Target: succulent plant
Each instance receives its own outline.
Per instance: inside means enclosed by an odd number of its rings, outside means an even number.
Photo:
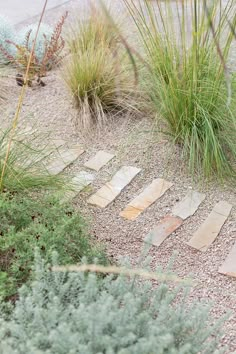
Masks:
[[[9,40],[12,41],[16,41],[16,33],[14,27],[7,18],[8,17],[2,16],[0,16],[0,44],[10,55],[14,55],[16,51],[16,49],[10,44],[5,41]],[[0,64],[6,64],[9,62],[7,58],[0,51]]]
[[[35,55],[39,62],[42,60],[45,52],[45,47],[46,41],[50,39],[53,33],[53,28],[46,24],[42,23],[40,26],[39,32],[37,38],[35,50]],[[30,50],[33,43],[37,29],[37,25],[32,24],[23,28],[20,32],[19,37],[18,44],[23,45],[25,44],[26,39],[29,32],[30,30],[29,44],[29,48]]]

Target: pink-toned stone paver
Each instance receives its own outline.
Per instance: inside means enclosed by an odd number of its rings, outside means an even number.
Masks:
[[[236,277],[236,242],[230,252],[225,261],[219,269],[219,273],[229,276]]]
[[[143,192],[131,201],[127,206],[120,214],[123,217],[129,220],[133,220],[139,215],[147,208],[163,195],[173,184],[163,179],[159,178],[154,180],[153,180],[151,184],[146,188],[145,188]]]
[[[57,155],[56,159],[49,164],[46,168],[49,173],[49,174],[54,175],[61,173],[61,172],[78,158],[84,151],[81,147],[76,147],[74,148],[62,150],[62,149],[57,150]]]
[[[123,166],[113,177],[111,181],[106,183],[103,187],[102,187],[93,195],[88,199],[88,203],[104,208],[110,204],[121,192],[133,179],[141,170],[141,169],[135,167],[129,166]]]
[[[215,240],[221,229],[228,217],[231,211],[232,207],[233,206],[225,201],[221,201],[217,203],[207,218],[204,222],[195,233],[187,244],[192,247],[203,252],[205,252]]]
[[[114,158],[114,155],[110,153],[108,153],[104,151],[98,151],[95,156],[87,161],[84,165],[86,167],[93,170],[98,171],[110,161]]]
[[[166,217],[162,219],[158,225],[154,228],[146,238],[144,241],[155,246],[160,246],[167,237],[176,230],[182,225],[183,221],[181,218],[169,215],[166,216]]]
[[[181,218],[184,220],[193,215],[197,210],[200,205],[204,200],[206,196],[205,194],[192,190],[190,190],[184,198],[184,199],[175,205],[172,211],[172,214]]]

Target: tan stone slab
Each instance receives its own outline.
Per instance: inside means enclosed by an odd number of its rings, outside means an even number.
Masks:
[[[129,220],[133,220],[139,215],[147,208],[163,195],[173,184],[163,179],[159,178],[154,180],[153,180],[151,184],[139,195],[129,203],[125,209],[120,213],[121,216]]]
[[[172,214],[181,218],[184,220],[193,215],[197,210],[200,205],[204,200],[206,196],[205,194],[197,192],[197,191],[192,190],[187,193],[188,194],[184,197],[185,198],[175,205],[172,211]]]
[[[48,166],[46,166],[47,169],[50,174],[55,175],[60,173],[67,167],[77,159],[84,151],[81,147],[77,147],[77,148],[62,150],[59,149],[58,152],[56,160],[51,162]]]
[[[236,277],[236,242],[230,252],[225,261],[219,269],[219,273],[229,276]]]
[[[169,215],[160,221],[160,222],[150,233],[147,237],[146,236],[145,242],[158,247],[162,244],[164,240],[182,225],[183,221],[181,218]]]
[[[108,182],[102,187],[93,195],[88,199],[88,203],[104,208],[112,202],[121,192],[133,179],[141,170],[141,169],[135,167],[127,166],[123,166],[113,177],[110,182]]]
[[[34,135],[32,134],[36,132],[36,131],[32,126],[28,125],[25,125],[27,126],[22,129],[21,129],[17,132],[17,136],[16,136],[18,141],[20,141],[24,140],[27,135]]]
[[[187,244],[190,246],[203,252],[205,252],[214,241],[219,233],[221,229],[228,217],[233,206],[225,201],[221,201],[217,203],[207,218],[204,222],[195,233]]]
[[[95,176],[85,171],[80,171],[72,180],[72,186],[73,190],[69,191],[65,194],[63,195],[61,199],[63,202],[68,201],[76,197],[84,188],[88,186],[94,181],[95,177]]]
[[[65,146],[67,143],[65,140],[61,139],[53,139],[50,145],[52,148],[56,148],[57,149]]]
[[[86,162],[84,166],[88,168],[93,170],[98,171],[104,166],[111,160],[114,158],[114,155],[106,152],[104,151],[98,151],[95,156]]]
[[[47,171],[52,175],[56,175],[63,171],[66,167],[66,164],[61,160],[56,160],[52,162],[47,166],[46,167]]]
[[[24,134],[31,133],[33,131],[33,127],[29,125],[26,125],[26,127],[23,127],[25,128],[21,130],[20,133]]]

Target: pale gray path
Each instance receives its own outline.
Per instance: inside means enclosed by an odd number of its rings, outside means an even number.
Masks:
[[[38,15],[41,12],[44,5],[45,0],[0,0],[0,11],[1,15],[5,15],[6,16],[10,19],[13,24],[17,24],[21,22],[25,21],[33,17]],[[48,10],[64,4],[70,1],[71,0],[48,0],[47,9]]]

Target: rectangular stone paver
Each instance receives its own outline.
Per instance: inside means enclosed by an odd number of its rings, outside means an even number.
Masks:
[[[219,271],[219,273],[234,277],[236,277],[236,243],[235,243],[228,256],[223,264],[220,268]]]
[[[88,199],[88,203],[104,208],[112,202],[121,192],[133,179],[141,170],[141,169],[135,167],[127,166],[123,166],[113,177],[110,182],[108,182],[102,187],[93,195]]]
[[[77,195],[86,187],[91,184],[94,180],[95,176],[85,171],[80,171],[72,180],[72,184],[73,190],[67,192],[62,198],[62,200],[63,202],[68,201],[72,199]]]
[[[200,205],[204,200],[206,196],[203,194],[193,190],[192,190],[187,193],[188,194],[184,197],[185,198],[175,205],[172,211],[172,214],[181,218],[184,220],[195,213]]]
[[[181,218],[172,216],[171,215],[167,215],[166,217],[162,219],[158,225],[153,229],[147,237],[146,236],[145,242],[151,244],[155,246],[160,246],[165,239],[182,225],[183,221]]]
[[[16,137],[18,141],[21,141],[25,139],[27,135],[28,136],[32,136],[36,131],[32,126],[28,125],[26,125],[26,127],[22,129],[21,129],[17,132],[17,136]]]
[[[50,147],[55,148],[57,149],[65,146],[66,145],[66,141],[62,139],[53,139],[50,144]]]
[[[207,218],[195,233],[187,244],[190,246],[203,252],[205,252],[214,241],[219,233],[221,229],[228,217],[233,206],[225,201],[221,201],[217,203]]]
[[[153,180],[153,181],[143,192],[130,202],[127,206],[120,214],[123,217],[130,220],[133,220],[147,208],[163,195],[173,184],[161,178]]]
[[[81,147],[77,147],[77,148],[61,150],[59,149],[57,154],[57,158],[53,161],[47,166],[46,167],[48,171],[51,175],[55,175],[60,173],[68,166],[76,160],[84,151]]]
[[[98,171],[104,166],[112,159],[114,158],[114,155],[106,152],[104,151],[98,151],[96,155],[92,158],[86,162],[84,166],[88,168],[93,170]]]

